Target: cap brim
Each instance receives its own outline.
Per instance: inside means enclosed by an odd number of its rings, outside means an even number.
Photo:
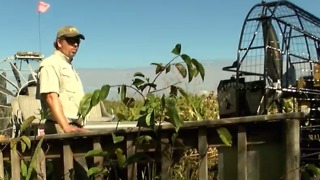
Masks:
[[[78,37],[83,40],[85,40],[85,39],[84,35],[80,34],[76,33],[78,34],[67,34],[63,36],[68,37]]]

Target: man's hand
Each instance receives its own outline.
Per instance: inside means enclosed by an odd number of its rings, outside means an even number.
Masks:
[[[65,133],[74,132],[86,132],[86,130],[82,128],[76,127],[78,126],[70,125],[69,124],[67,125],[64,127],[63,126],[63,130]]]

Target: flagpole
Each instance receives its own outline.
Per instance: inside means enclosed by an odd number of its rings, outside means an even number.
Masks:
[[[38,11],[38,29],[39,43],[39,50],[41,54],[41,28],[40,21],[41,23],[40,18],[40,14]]]
[[[41,21],[40,14],[41,14],[38,9],[38,31],[39,45],[39,51],[40,55],[42,50],[41,49]],[[38,2],[39,5],[40,1],[40,0]]]
[[[41,0],[39,0],[38,3],[38,9],[37,7],[38,15],[38,27],[39,43],[39,48],[40,54],[42,50],[41,49],[41,17],[40,19],[41,15],[39,14],[46,12],[50,6],[50,4],[46,3]]]

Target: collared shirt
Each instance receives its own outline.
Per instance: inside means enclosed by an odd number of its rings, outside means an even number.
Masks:
[[[38,76],[39,82],[39,93],[41,94],[53,92],[57,93],[61,102],[64,114],[69,119],[78,119],[78,110],[80,102],[84,94],[82,83],[78,75],[71,64],[71,60],[59,51],[55,51],[52,55],[42,61],[40,65]],[[45,110],[50,111],[46,106],[46,105],[41,95],[41,99],[42,109]],[[53,119],[53,117],[49,115],[48,119]]]

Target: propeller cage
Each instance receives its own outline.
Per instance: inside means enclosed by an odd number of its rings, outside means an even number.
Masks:
[[[237,59],[232,65],[223,68],[224,71],[228,71],[233,73],[230,79],[220,81],[217,91],[217,95],[219,106],[219,113],[221,118],[265,114],[270,113],[271,109],[276,109],[276,113],[282,113],[287,111],[286,102],[291,102],[290,107],[290,112],[304,111],[309,113],[308,117],[301,127],[301,162],[320,165],[317,155],[309,157],[309,160],[303,160],[304,154],[312,153],[309,147],[316,147],[312,143],[317,140],[318,153],[320,150],[319,136],[320,114],[320,26],[320,19],[292,3],[284,0],[257,4],[251,8],[245,19],[241,32],[238,48]]]

